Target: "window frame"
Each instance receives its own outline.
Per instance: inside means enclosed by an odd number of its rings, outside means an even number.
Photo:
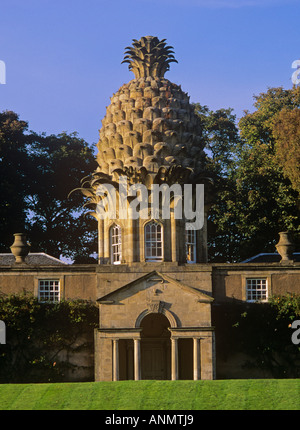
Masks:
[[[118,265],[116,264],[121,264],[122,256],[122,230],[121,226],[117,224],[113,224],[110,228],[109,232],[110,246],[110,260],[111,264]],[[118,234],[113,234],[116,229],[118,230]],[[118,241],[114,242],[114,240],[116,237]],[[114,256],[118,256],[117,260]],[[114,250],[117,248],[117,251]]]
[[[248,303],[259,303],[268,302],[269,292],[269,282],[268,277],[264,276],[249,276],[245,277],[245,298]],[[257,285],[258,282],[262,283],[262,280],[265,284],[265,288],[262,287],[262,285]],[[257,298],[258,294],[259,295],[263,295],[264,292],[264,298]],[[256,298],[253,298],[253,293],[257,294],[256,295]],[[247,286],[250,281],[253,285]],[[248,287],[253,287],[254,284],[256,288],[251,288],[251,289]],[[249,295],[250,292],[250,297]]]
[[[59,303],[61,300],[62,295],[61,286],[61,282],[60,278],[53,277],[51,278],[40,278],[38,279],[37,292],[38,301],[41,303],[54,303],[52,304]],[[41,283],[47,283],[50,285],[43,285],[43,287],[48,287],[49,289],[50,290],[41,291]],[[56,283],[59,285],[54,285],[54,287],[58,287],[58,290],[51,290],[51,283]],[[41,293],[46,293],[46,291],[49,295],[49,297],[45,299],[41,297]],[[50,297],[51,293],[58,297],[58,299],[54,301],[54,298],[50,299]]]
[[[187,229],[186,227],[185,232],[185,242],[186,258],[186,262],[189,264],[195,264],[197,261],[197,237],[196,230],[194,229]],[[192,249],[193,258],[189,260],[188,257],[189,253],[188,252],[188,248],[189,246],[191,250]],[[193,233],[192,236],[192,240],[189,240],[189,236],[191,236],[191,232]]]
[[[159,221],[152,220],[144,225],[144,257],[146,262],[162,262],[164,259],[164,230],[163,226]],[[155,244],[155,251],[156,255],[146,255],[148,254],[147,250],[153,250],[154,246]],[[152,229],[148,233],[147,229],[154,226],[156,227],[156,231],[152,233]],[[157,240],[158,234],[157,230],[159,226],[160,230],[160,238],[161,239]],[[161,255],[159,257],[158,252],[157,252],[160,247],[161,251]],[[154,233],[156,238],[152,239],[151,237],[153,233]],[[150,239],[147,239],[147,234],[151,234],[150,235]],[[156,246],[159,245],[161,246]]]

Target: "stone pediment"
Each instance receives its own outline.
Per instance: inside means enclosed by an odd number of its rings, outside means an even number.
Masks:
[[[197,301],[201,303],[211,303],[214,299],[210,296],[202,292],[195,288],[186,285],[181,282],[176,280],[169,276],[156,271],[153,271],[129,283],[106,295],[97,299],[98,304],[112,304],[118,302],[122,302],[125,298],[127,299],[143,291],[147,290],[151,290],[151,297],[157,297],[157,306],[160,303],[159,298],[165,286],[169,286],[174,290],[174,294],[176,294],[176,290],[183,290],[187,293],[189,293],[194,296]],[[154,304],[155,306],[156,301],[155,299]]]

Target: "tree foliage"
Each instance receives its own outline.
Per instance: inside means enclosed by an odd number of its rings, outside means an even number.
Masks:
[[[86,176],[95,169],[96,165],[94,156],[90,147],[83,139],[78,138],[76,133],[69,135],[64,133],[50,136],[33,134],[29,155],[29,160],[31,168],[28,175],[31,186],[26,196],[28,219],[28,228],[32,249],[36,251],[42,250],[57,258],[61,255],[75,259],[84,256],[88,257],[95,250],[95,222],[84,217],[83,200],[80,193],[71,193],[71,191],[78,187],[82,178]]]
[[[261,252],[275,252],[275,245],[278,240],[278,232],[288,230],[297,235],[300,231],[300,215],[298,207],[298,194],[291,181],[284,172],[282,164],[278,162],[278,154],[276,137],[274,132],[277,119],[287,110],[291,112],[300,106],[300,91],[298,87],[287,91],[281,88],[270,88],[267,92],[255,97],[254,113],[245,112],[235,129],[235,117],[227,111],[227,122],[222,121],[218,118],[217,125],[221,130],[216,133],[210,127],[216,118],[216,113],[206,111],[204,124],[208,129],[208,136],[210,140],[209,149],[219,148],[224,157],[216,156],[216,152],[207,153],[211,158],[210,165],[215,164],[214,171],[219,175],[216,184],[216,196],[215,201],[210,210],[208,239],[209,249],[209,256],[211,261],[241,261]],[[289,158],[295,172],[299,167]]]
[[[203,129],[202,137],[205,142],[205,148],[207,152],[208,158],[206,167],[209,172],[214,173],[214,178],[215,180],[227,178],[231,170],[234,166],[235,150],[239,141],[239,134],[236,122],[236,118],[231,108],[227,109],[221,109],[214,111],[210,110],[206,105],[194,104],[196,114],[200,117]]]
[[[8,111],[0,113],[0,189],[1,193],[0,216],[0,252],[8,252],[13,240],[13,234],[19,232],[26,232],[31,245],[31,252],[45,252],[56,257],[69,257],[79,262],[96,261],[89,258],[90,254],[96,251],[95,221],[84,217],[82,196],[78,193],[69,194],[72,190],[78,187],[82,178],[90,174],[95,169],[96,164],[92,148],[75,133],[69,135],[65,133],[47,136],[28,131],[28,126],[27,122],[20,120],[16,113]]]
[[[300,318],[300,295],[287,293],[288,294],[282,295],[272,296],[269,301],[273,308],[277,309],[277,320],[282,318],[288,321],[293,321]]]
[[[235,186],[234,173],[237,165],[236,154],[240,139],[239,132],[236,123],[236,117],[233,113],[232,109],[221,109],[213,111],[206,106],[195,104],[196,112],[201,119],[203,130],[203,138],[206,142],[207,162],[206,168],[208,174],[214,181],[215,194],[213,199],[213,203],[210,208],[208,220],[208,251],[210,261],[222,261],[229,259],[233,260],[238,252],[238,244],[240,239],[240,235],[236,227],[235,218],[231,216],[231,207],[235,208],[236,202],[229,199],[229,197],[233,198],[235,194]]]
[[[95,304],[85,301],[62,301],[56,304],[48,303],[40,303],[36,298],[29,294],[15,294],[0,297],[0,319],[6,323],[6,345],[0,345],[0,382],[5,383],[46,382],[63,381],[68,379],[68,373],[80,369],[67,358],[71,354],[73,358],[78,353],[85,351],[90,355],[93,351],[93,330],[98,322],[98,309]],[[93,369],[86,369],[87,373],[93,374]]]
[[[288,378],[299,378],[300,374],[299,362],[300,358],[300,350],[299,345],[294,345],[291,339],[292,333],[291,322],[299,318],[300,295],[273,296],[267,303],[248,303],[233,301],[213,306],[212,311],[212,317],[216,330],[216,341],[217,361],[225,362],[243,353],[244,359],[242,365],[244,369],[258,370],[263,377]]]
[[[275,148],[275,152],[279,163],[282,168],[284,174],[290,181],[294,189],[300,194],[300,109],[296,108],[291,110],[284,108],[277,116],[273,126],[273,135],[276,141]]]
[[[0,248],[1,252],[7,252],[7,247],[12,239],[12,234],[23,230],[26,218],[26,206],[24,198],[28,189],[28,182],[26,174],[28,170],[27,145],[30,141],[29,137],[26,133],[29,125],[24,121],[21,121],[16,113],[10,111],[0,112],[0,189],[1,193],[0,212]]]

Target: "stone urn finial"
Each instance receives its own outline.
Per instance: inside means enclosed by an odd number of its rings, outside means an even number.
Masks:
[[[19,263],[25,263],[25,259],[27,256],[29,252],[30,247],[27,242],[25,233],[15,233],[14,235],[15,239],[14,242],[10,248],[12,253],[15,257],[16,261],[14,262]]]
[[[293,262],[293,254],[295,247],[291,238],[291,236],[289,232],[280,232],[279,234],[280,238],[278,243],[276,244],[276,248],[278,252],[281,256],[281,262]]]

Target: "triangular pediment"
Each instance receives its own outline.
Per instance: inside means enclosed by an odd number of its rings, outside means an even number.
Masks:
[[[153,271],[127,284],[104,296],[97,299],[97,302],[101,304],[111,304],[117,301],[122,300],[122,296],[127,297],[133,296],[137,294],[141,291],[149,289],[155,289],[159,294],[160,290],[160,286],[166,284],[170,284],[174,289],[174,294],[177,289],[182,289],[194,295],[196,299],[200,302],[206,303],[210,303],[214,300],[212,297],[202,292],[195,288],[188,286],[184,284],[180,281],[176,280],[169,276],[161,273],[157,271]]]

